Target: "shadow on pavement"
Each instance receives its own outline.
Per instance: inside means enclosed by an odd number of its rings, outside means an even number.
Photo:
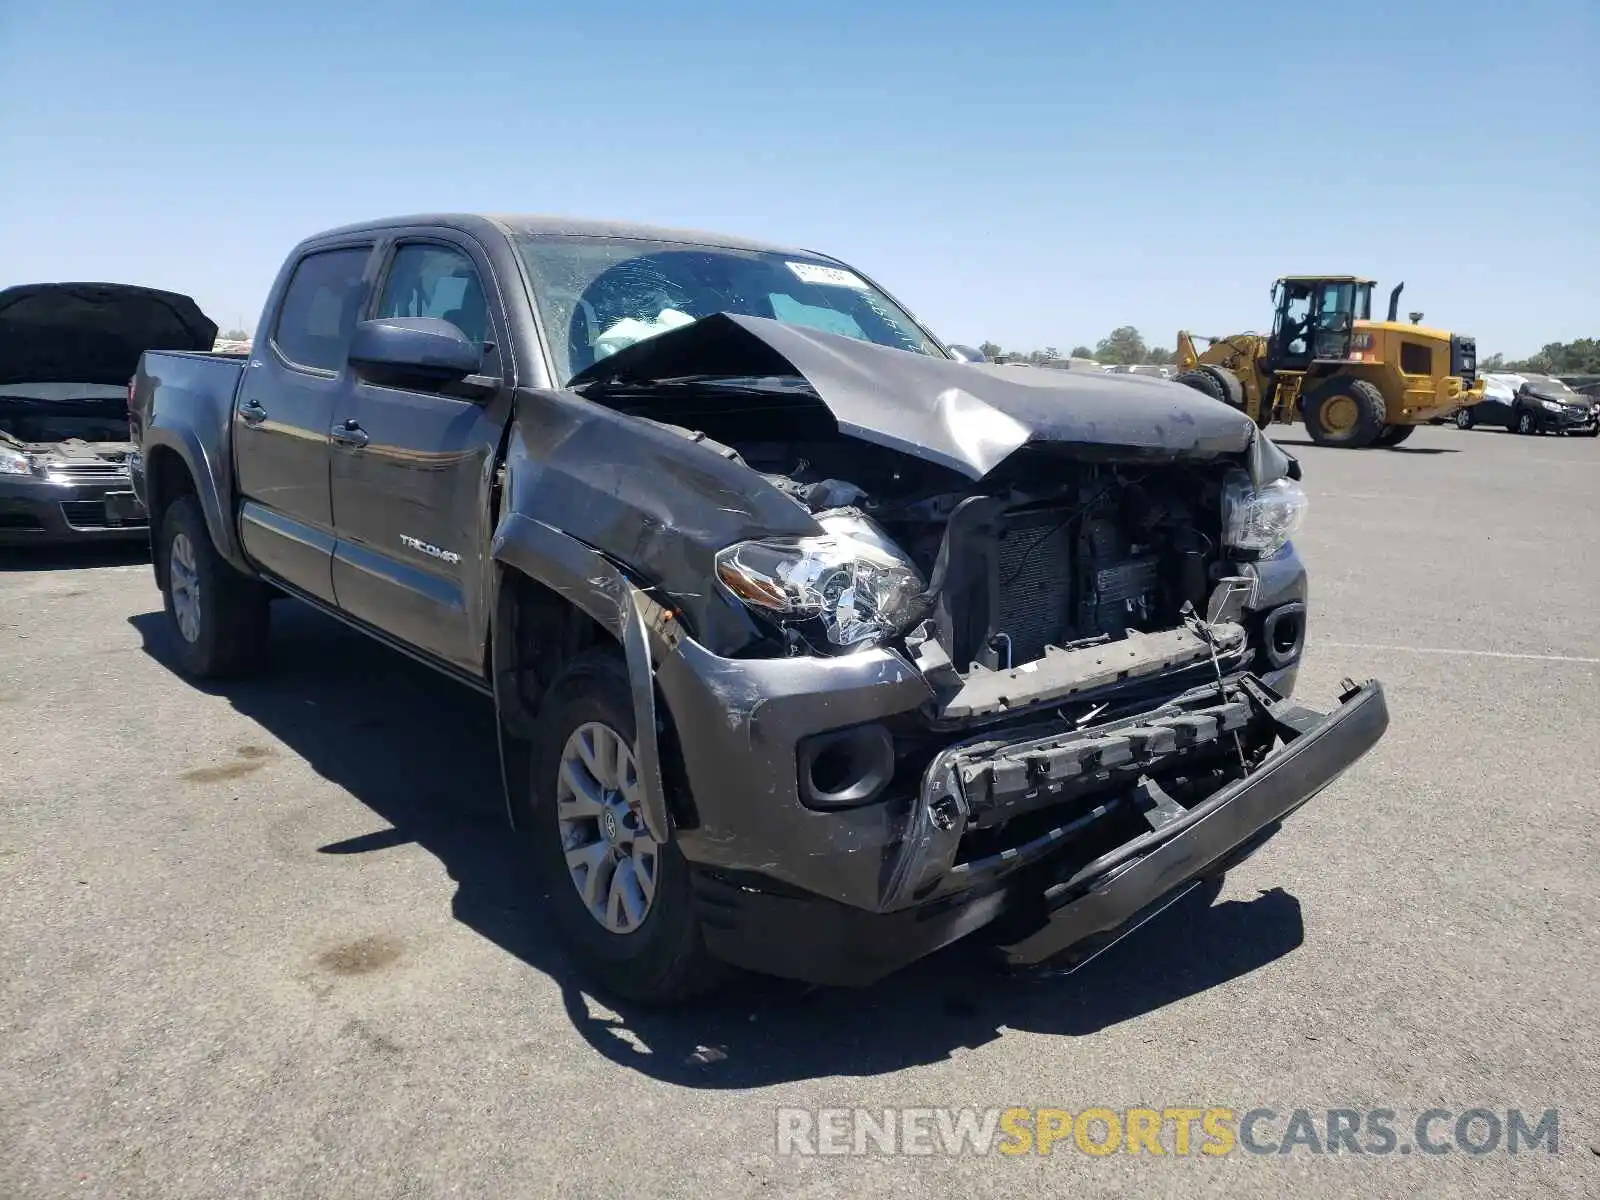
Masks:
[[[149,541],[141,537],[137,540],[96,542],[70,545],[0,546],[0,572],[48,571],[93,569],[150,562]]]
[[[858,991],[815,989],[785,981],[744,977],[707,1001],[676,1011],[651,1010],[594,995],[558,947],[541,916],[539,898],[505,823],[491,702],[296,602],[274,604],[274,665],[259,678],[211,688],[393,827],[320,847],[327,855],[358,854],[414,842],[438,858],[458,885],[452,908],[456,919],[560,984],[569,1018],[591,1047],[615,1063],[682,1087],[745,1088],[815,1077],[876,1075],[948,1058],[955,1050],[997,1040],[1003,1028],[1083,1037],[1239,977],[1292,952],[1304,939],[1299,901],[1280,889],[1214,905],[1216,888],[1201,888],[1071,976],[1007,978],[971,944],[957,944],[873,987]],[[129,618],[151,656],[171,666],[165,616],[154,612]]]

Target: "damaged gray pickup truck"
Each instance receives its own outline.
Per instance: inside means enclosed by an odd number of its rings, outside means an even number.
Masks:
[[[268,300],[248,363],[202,354],[146,353],[135,383],[136,486],[152,517],[155,568],[182,668],[198,678],[238,672],[263,660],[271,599],[293,595],[495,698],[507,808],[545,888],[550,919],[575,957],[606,986],[635,999],[665,1002],[707,987],[727,964],[815,983],[864,985],[956,939],[978,934],[1015,966],[1080,963],[1194,886],[1232,868],[1378,740],[1388,724],[1381,686],[1349,683],[1326,716],[1289,701],[1306,631],[1305,574],[1289,540],[1304,511],[1297,466],[1242,414],[1186,386],[1146,377],[1007,369],[959,360],[874,282],[828,256],[713,235],[524,217],[425,216],[363,224],[314,237],[292,251]]]

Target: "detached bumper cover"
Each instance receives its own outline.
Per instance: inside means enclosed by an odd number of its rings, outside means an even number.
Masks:
[[[1023,846],[931,876],[919,866],[943,857],[942,839],[952,831],[914,818],[903,841],[883,863],[898,878],[888,885],[890,901],[906,905],[868,911],[757,876],[696,869],[695,887],[708,946],[718,956],[751,969],[817,983],[850,986],[868,984],[939,948],[1007,916],[1002,954],[1015,966],[1032,966],[1076,951],[1081,961],[1135,928],[1197,881],[1230,868],[1275,834],[1282,820],[1315,796],[1378,741],[1388,724],[1383,688],[1373,682],[1347,688],[1336,711],[1323,715],[1256,691],[1284,741],[1255,771],[1186,809],[1173,806],[1145,832],[1082,866],[1080,857],[1065,864],[1063,829],[1053,830]],[[949,784],[937,774],[960,764],[948,758],[931,766],[925,796]],[[1223,706],[1204,715],[1222,735],[1232,718]],[[1010,768],[1002,750],[989,770],[988,786]],[[1130,721],[1127,737],[1149,739],[1146,726]],[[923,803],[918,813],[938,812],[936,806]]]
[[[1090,864],[1047,889],[1048,918],[1042,927],[1006,947],[1007,958],[1016,965],[1034,965],[1095,938],[1102,947],[1141,922],[1143,914],[1195,880],[1226,870],[1265,841],[1282,821],[1333,781],[1382,737],[1389,720],[1381,685],[1372,681],[1345,692],[1338,709],[1312,724],[1276,752],[1252,775],[1224,788],[1165,827]]]

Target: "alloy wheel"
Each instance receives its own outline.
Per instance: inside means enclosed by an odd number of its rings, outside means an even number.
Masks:
[[[177,532],[170,543],[168,568],[169,586],[174,614],[179,631],[186,642],[193,644],[199,640],[201,625],[201,587],[194,546],[185,532]]]
[[[655,896],[661,849],[643,825],[637,764],[630,743],[602,722],[588,722],[573,730],[562,751],[556,788],[556,817],[569,876],[591,916],[612,934],[627,934],[636,931],[647,917]]]

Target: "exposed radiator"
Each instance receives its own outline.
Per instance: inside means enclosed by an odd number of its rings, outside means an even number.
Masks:
[[[1050,510],[1016,516],[1008,520],[998,546],[999,616],[993,627],[1010,637],[1012,661],[1018,664],[1041,657],[1045,646],[1071,639],[1073,531],[1067,510]]]

